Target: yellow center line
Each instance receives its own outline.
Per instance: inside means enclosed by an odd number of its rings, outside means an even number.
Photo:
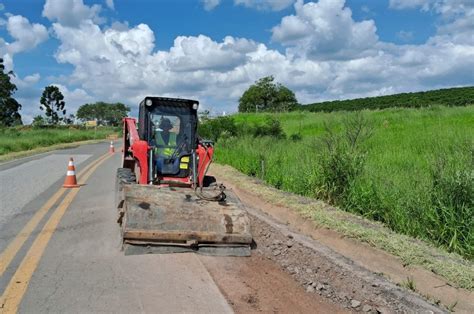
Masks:
[[[17,235],[14,239],[8,246],[0,255],[0,276],[2,276],[5,271],[24,243],[30,236],[37,226],[42,219],[51,208],[61,197],[68,189],[60,188],[34,215],[29,221]],[[111,154],[107,153],[92,162],[78,174],[78,178],[79,178],[97,163],[102,160]]]
[[[0,313],[16,313],[23,297],[27,289],[30,280],[45,250],[47,245],[56,229],[65,212],[80,190],[81,189],[72,189],[65,197],[53,213],[37,237],[7,286],[4,293],[0,299]],[[79,184],[84,184],[87,180],[101,164],[114,155],[110,154],[98,162],[85,173]]]

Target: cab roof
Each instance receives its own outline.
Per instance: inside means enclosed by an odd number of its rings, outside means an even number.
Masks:
[[[188,99],[174,98],[165,97],[147,96],[140,104],[145,103],[148,99],[152,100],[153,104],[156,105],[184,105],[191,106],[194,104],[199,104],[199,101],[195,100]]]

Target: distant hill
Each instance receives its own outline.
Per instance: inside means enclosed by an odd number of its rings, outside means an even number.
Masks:
[[[314,112],[324,111],[326,112],[346,110],[351,111],[366,109],[381,109],[395,107],[423,107],[435,105],[454,106],[464,106],[474,104],[474,86],[470,87],[452,88],[410,93],[404,93],[385,96],[362,98],[347,100],[328,101],[300,106],[300,110],[308,110]]]

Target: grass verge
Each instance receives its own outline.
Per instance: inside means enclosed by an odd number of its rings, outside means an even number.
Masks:
[[[217,140],[215,155],[217,162],[230,165],[244,173],[261,179],[275,188],[304,196],[316,198],[349,212],[383,223],[396,232],[431,242],[451,252],[455,252],[470,260],[474,260],[474,141],[474,106],[452,108],[438,107],[419,109],[390,109],[373,111],[320,113],[243,114],[210,120],[201,127],[202,136]]]
[[[16,159],[30,156],[47,152],[61,149],[65,149],[87,144],[93,144],[106,141],[103,139],[95,139],[97,140],[92,140],[80,141],[68,143],[62,143],[44,147],[38,147],[30,150],[15,152],[7,153],[9,154],[0,155],[0,163],[5,162]]]
[[[28,151],[43,147],[47,147],[58,144],[69,143],[91,140],[100,140],[104,139],[109,135],[118,133],[119,129],[112,127],[98,127],[95,129],[90,129],[80,126],[46,126],[42,127],[18,126],[19,127],[0,128],[0,156],[17,152]]]

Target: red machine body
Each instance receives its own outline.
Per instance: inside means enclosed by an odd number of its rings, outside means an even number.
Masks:
[[[197,114],[198,102],[194,100],[159,97],[146,97],[139,105],[139,119],[123,118],[123,150],[122,167],[117,170],[116,198],[123,243],[125,254],[192,252],[221,256],[250,256],[252,238],[250,230],[250,221],[243,207],[236,197],[225,194],[223,184],[217,184],[214,177],[205,175],[212,160],[214,150],[212,142],[198,139],[197,132],[198,119]]]
[[[212,160],[214,149],[211,142],[198,141],[195,151],[197,164],[197,170],[196,174],[197,182],[193,182],[193,175],[182,178],[173,176],[164,176],[158,175],[154,178],[150,178],[150,152],[154,147],[147,141],[140,138],[137,126],[137,119],[128,117],[123,119],[123,148],[122,167],[132,169],[136,176],[139,184],[150,184],[171,186],[175,185],[180,186],[186,186],[193,187],[202,186],[206,171]]]

